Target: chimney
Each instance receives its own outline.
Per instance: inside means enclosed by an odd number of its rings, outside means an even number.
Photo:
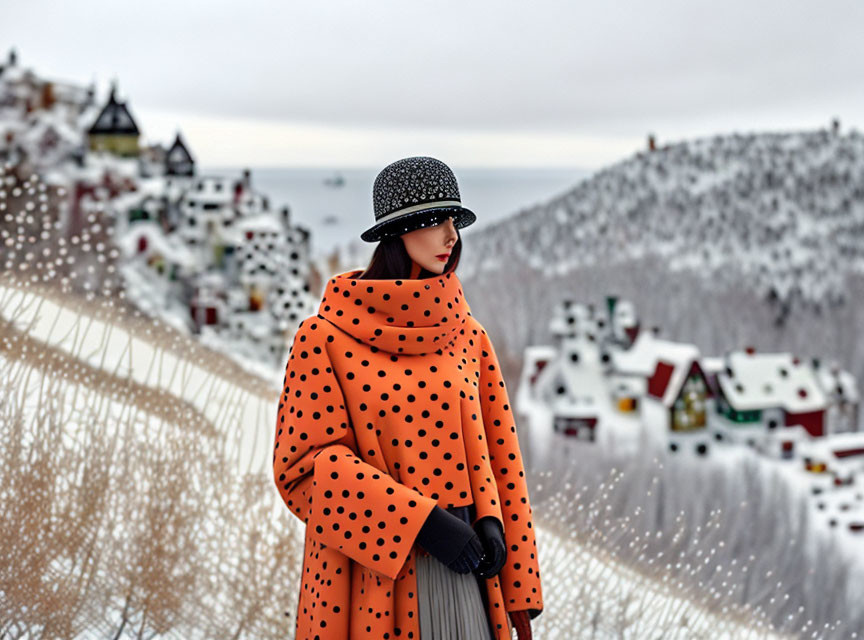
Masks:
[[[611,327],[614,323],[614,312],[616,305],[618,301],[618,296],[610,295],[606,296],[607,310],[607,316]]]

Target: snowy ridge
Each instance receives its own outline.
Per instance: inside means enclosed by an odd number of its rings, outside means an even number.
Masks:
[[[861,272],[864,254],[864,136],[853,130],[846,134],[822,129],[800,132],[720,135],[676,143],[639,153],[595,173],[570,190],[541,205],[524,210],[471,236],[471,251],[465,252],[460,268],[466,279],[506,263],[523,264],[545,276],[568,274],[583,266],[615,264],[651,254],[665,257],[671,270],[691,270],[703,277],[726,284],[746,281],[760,296],[777,301],[785,311],[796,302],[817,305],[842,302],[843,274],[851,270]]]

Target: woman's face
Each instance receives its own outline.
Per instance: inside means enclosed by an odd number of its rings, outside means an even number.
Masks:
[[[406,251],[416,264],[434,273],[442,273],[450,257],[450,253],[458,238],[458,234],[452,217],[448,217],[439,224],[420,228],[401,234]]]

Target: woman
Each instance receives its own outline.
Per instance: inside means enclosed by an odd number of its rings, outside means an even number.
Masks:
[[[317,314],[301,321],[291,346],[278,411],[273,461],[276,485],[289,510],[306,523],[304,556],[295,630],[297,640],[371,638],[429,640],[505,640],[516,627],[519,640],[531,640],[530,622],[543,608],[536,540],[515,423],[494,348],[483,326],[472,316],[455,271],[462,245],[458,230],[474,222],[475,214],[462,206],[454,174],[442,161],[427,157],[411,157],[389,164],[376,178],[373,190],[376,223],[360,235],[364,241],[379,242],[367,269],[341,273],[328,280]]]

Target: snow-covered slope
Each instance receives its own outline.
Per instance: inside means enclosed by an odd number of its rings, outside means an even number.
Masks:
[[[43,296],[0,286],[0,322],[7,334],[0,353],[0,389],[7,391],[0,415],[0,435],[15,432],[27,446],[17,469],[5,464],[0,479],[21,479],[36,491],[43,482],[52,507],[27,511],[25,501],[7,501],[2,512],[11,531],[25,522],[35,531],[62,531],[63,554],[54,561],[59,567],[39,565],[48,584],[66,579],[65,554],[76,556],[90,539],[81,533],[90,521],[114,522],[114,526],[95,526],[88,552],[93,576],[49,596],[55,615],[74,615],[79,638],[130,637],[135,630],[157,628],[161,638],[222,638],[225,630],[251,625],[246,635],[258,638],[285,636],[291,628],[298,590],[304,529],[280,501],[268,470],[226,463],[243,457],[243,447],[232,446],[237,431],[245,430],[246,448],[255,447],[254,425],[267,425],[263,446],[252,458],[267,463],[278,396],[268,400],[252,381],[239,376],[226,377],[225,365],[191,357],[201,349],[189,336],[178,336],[175,348],[189,350],[187,362],[173,356],[150,334],[117,315],[111,323],[90,315],[85,307],[68,309]],[[693,638],[786,640],[795,636],[773,632],[764,611],[717,605],[717,595],[670,579],[662,570],[650,576],[583,542],[554,512],[545,514],[554,527],[537,526],[547,607],[533,625],[535,638]],[[20,629],[41,631],[45,622],[31,623],[30,607],[45,597],[16,590],[6,617]],[[12,554],[11,575],[34,570],[24,560],[43,553],[55,540],[43,537],[30,555]],[[116,464],[118,481],[96,484],[102,464]],[[547,504],[577,508],[568,493],[551,492]],[[157,602],[171,622],[148,618],[148,602]],[[17,459],[18,448],[0,448],[1,460]],[[53,451],[48,463],[30,453],[33,449]],[[96,501],[91,494],[98,485],[106,498]],[[139,579],[139,562],[147,567],[146,579]],[[111,508],[129,510],[122,519]],[[136,462],[131,472],[124,451]],[[70,520],[67,513],[88,515]],[[52,445],[68,439],[69,446]]]

